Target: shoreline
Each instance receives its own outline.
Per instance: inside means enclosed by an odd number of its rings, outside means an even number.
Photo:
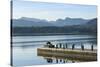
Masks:
[[[50,36],[63,35],[92,35],[97,37],[97,34],[77,34],[73,33],[75,34],[71,33],[41,33],[29,34],[23,33],[25,34],[13,34],[10,36]]]

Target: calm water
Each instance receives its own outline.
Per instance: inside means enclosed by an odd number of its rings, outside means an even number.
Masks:
[[[85,48],[89,49],[91,48],[91,44],[93,44],[95,49],[97,49],[96,38],[95,36],[85,35],[58,35],[56,36],[17,36],[13,37],[13,65],[16,66],[36,65],[49,64],[53,64],[60,63],[58,64],[63,63],[69,63],[80,62],[77,60],[70,60],[67,58],[59,57],[61,58],[56,57],[58,58],[54,57],[49,57],[37,56],[37,48],[43,47],[43,45],[45,45],[47,41],[53,42],[51,43],[54,44],[61,43],[65,44],[68,43],[68,48],[71,48],[71,46],[73,43],[76,44],[75,48],[80,48],[81,46],[79,45],[83,43],[85,47]]]

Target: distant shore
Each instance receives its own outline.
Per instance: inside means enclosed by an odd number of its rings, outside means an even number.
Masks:
[[[13,34],[10,36],[48,36],[53,35],[51,36],[55,35],[53,36],[58,35],[92,35],[96,36],[97,34],[84,33],[83,34],[81,33],[24,33],[22,34]]]

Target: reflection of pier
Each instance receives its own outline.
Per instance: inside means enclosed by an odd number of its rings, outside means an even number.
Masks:
[[[78,62],[78,60],[71,60],[67,58],[57,57],[44,57],[44,58],[47,62],[48,63],[66,63],[70,62],[75,63],[73,62]]]

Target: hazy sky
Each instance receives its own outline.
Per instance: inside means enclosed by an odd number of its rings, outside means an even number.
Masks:
[[[76,18],[80,18],[89,19],[97,17],[97,6],[91,5],[78,5],[70,4],[56,3],[49,3],[37,2],[27,1],[23,1],[13,0],[13,18],[27,17],[34,18],[44,19],[51,20],[55,20],[59,18],[65,19],[63,18],[67,17]]]

